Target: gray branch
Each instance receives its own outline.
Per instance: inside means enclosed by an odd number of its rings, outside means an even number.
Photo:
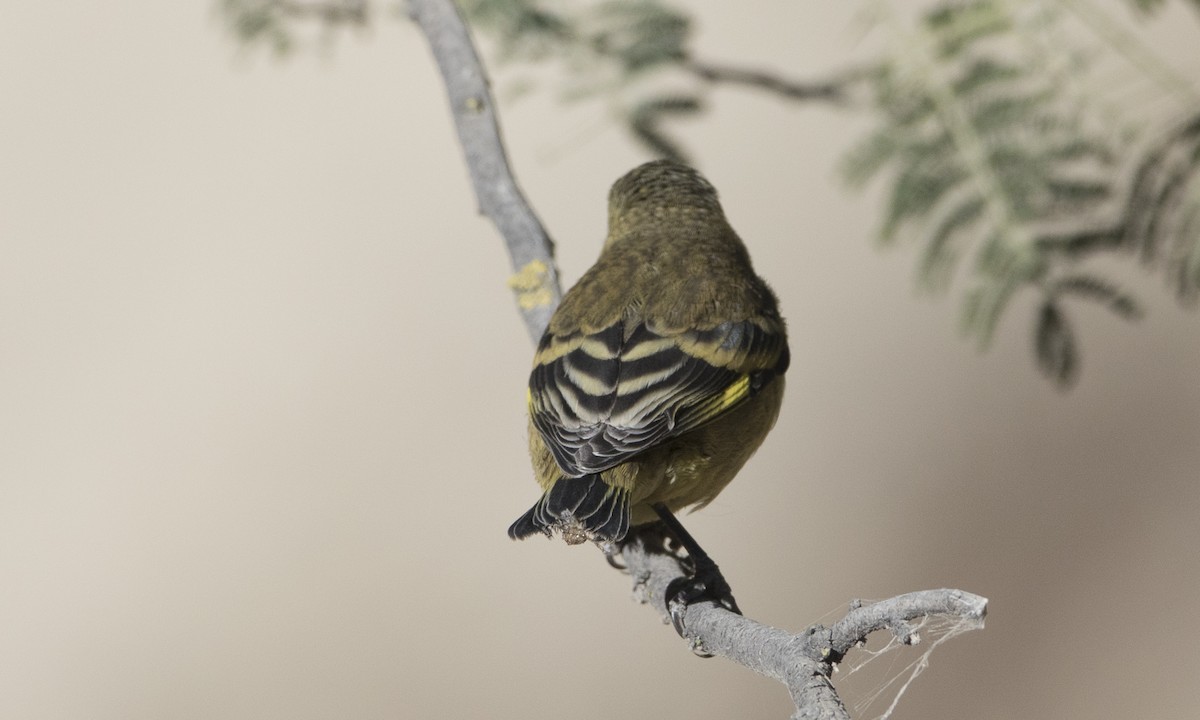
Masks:
[[[465,23],[452,0],[409,0],[409,12],[429,41],[448,94],[451,110],[481,213],[493,222],[506,243],[514,272],[508,283],[514,292],[520,313],[534,342],[538,341],[562,296],[552,242],[513,177],[503,145],[488,81]]]
[[[856,645],[873,632],[888,629],[905,645],[917,642],[909,622],[923,617],[944,616],[981,623],[986,613],[987,599],[958,590],[944,589],[910,593],[865,606],[856,604],[846,617],[827,628],[817,624],[797,634],[759,623],[709,602],[689,605],[685,611],[684,623],[694,650],[720,655],[762,675],[784,683],[797,707],[792,719],[817,720],[849,720],[849,715],[829,679],[836,664]],[[686,576],[677,559],[637,536],[623,547],[622,556],[634,581],[634,595],[667,618],[666,589],[673,580]]]
[[[410,13],[428,38],[448,92],[453,115],[481,212],[493,221],[506,243],[516,272],[510,283],[531,336],[537,342],[561,296],[551,242],[514,180],[503,147],[486,77],[463,19],[451,0],[409,0]],[[817,625],[795,635],[729,612],[709,602],[689,605],[683,617],[694,649],[722,656],[786,685],[796,706],[795,720],[849,720],[849,715],[829,679],[833,669],[847,651],[871,632],[888,627],[903,641],[912,641],[909,620],[932,615],[952,615],[969,619],[982,619],[987,600],[954,589],[909,594],[853,610],[830,629]],[[665,592],[671,581],[685,574],[676,557],[647,545],[640,536],[626,543],[622,553],[640,598],[666,615]]]

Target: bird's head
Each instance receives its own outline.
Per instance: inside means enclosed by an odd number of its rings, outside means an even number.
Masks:
[[[724,219],[715,188],[693,168],[673,160],[661,159],[645,163],[628,172],[614,183],[609,194],[609,238],[615,238],[645,222],[670,222],[674,219],[711,217]]]

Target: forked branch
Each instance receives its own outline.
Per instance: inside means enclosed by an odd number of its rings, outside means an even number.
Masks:
[[[810,720],[849,720],[850,716],[830,680],[833,669],[854,646],[876,631],[890,630],[903,645],[918,642],[910,622],[927,617],[949,617],[982,627],[988,600],[959,590],[942,589],[910,593],[867,605],[855,606],[845,617],[828,628],[817,624],[795,634],[737,615],[712,602],[689,604],[683,618],[694,649],[726,658],[760,674],[777,680],[786,685],[797,709],[792,717]],[[668,584],[685,574],[676,558],[653,545],[636,538],[624,546],[622,556],[634,581],[635,597],[655,608],[665,618],[669,613],[664,600]]]

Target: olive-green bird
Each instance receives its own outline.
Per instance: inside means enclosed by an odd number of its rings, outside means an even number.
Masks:
[[[540,500],[508,529],[512,539],[558,532],[570,545],[590,540],[609,546],[622,540],[631,526],[645,524],[691,506],[702,507],[715,498],[762,443],[780,411],[789,356],[785,326],[772,291],[754,271],[747,249],[726,220],[714,187],[691,167],[660,159],[635,168],[613,184],[609,197],[608,234],[599,259],[564,297],[539,344],[529,382],[530,448],[536,479],[544,492]]]

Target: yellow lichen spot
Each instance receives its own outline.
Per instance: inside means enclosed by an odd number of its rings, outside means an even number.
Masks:
[[[535,259],[527,264],[519,271],[508,279],[508,285],[516,294],[519,307],[523,310],[528,310],[549,305],[552,301],[553,296],[549,283],[549,268],[543,261]]]

